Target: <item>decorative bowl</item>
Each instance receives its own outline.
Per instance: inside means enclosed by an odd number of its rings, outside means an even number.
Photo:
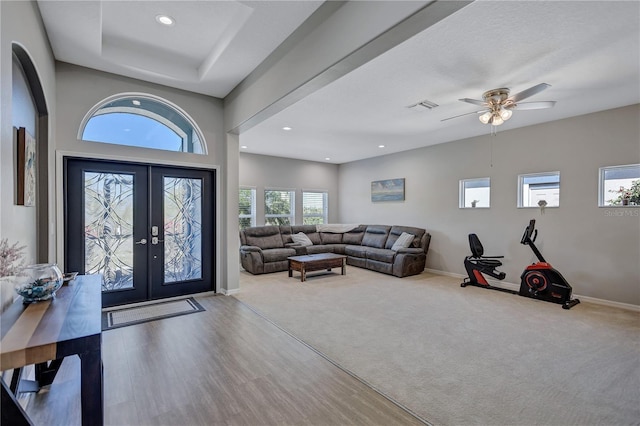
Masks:
[[[15,288],[16,293],[24,298],[24,303],[29,303],[47,300],[55,296],[55,292],[63,285],[63,276],[56,264],[37,264],[25,267],[19,276],[19,283]]]

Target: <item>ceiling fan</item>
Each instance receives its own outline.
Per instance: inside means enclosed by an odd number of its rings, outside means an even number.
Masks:
[[[484,124],[490,124],[494,126],[499,126],[512,117],[512,111],[516,109],[521,110],[525,110],[551,108],[555,105],[556,101],[520,102],[520,101],[536,94],[551,86],[546,83],[541,83],[515,94],[509,97],[510,89],[506,88],[500,88],[491,90],[484,92],[482,96],[483,100],[479,100],[467,98],[459,99],[461,101],[484,107],[484,109],[447,118],[440,121],[444,121],[472,114],[479,114],[479,120]]]

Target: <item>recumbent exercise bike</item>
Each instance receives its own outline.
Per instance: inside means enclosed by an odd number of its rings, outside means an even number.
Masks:
[[[535,228],[535,219],[532,219],[527,227],[520,242],[530,247],[539,261],[527,266],[521,275],[521,283],[519,292],[490,285],[482,274],[487,274],[499,280],[504,280],[506,274],[495,269],[503,264],[498,260],[504,256],[485,256],[482,244],[476,234],[469,234],[469,242],[472,255],[465,257],[464,264],[469,277],[465,279],[461,286],[471,285],[520,295],[520,296],[543,300],[554,303],[562,304],[563,309],[568,309],[580,303],[579,299],[571,299],[572,293],[572,288],[560,272],[554,269],[544,258],[534,243],[538,232]]]

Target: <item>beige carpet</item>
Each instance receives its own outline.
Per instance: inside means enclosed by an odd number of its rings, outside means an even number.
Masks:
[[[289,278],[286,272],[256,276],[241,271],[240,292],[236,297],[343,367],[432,423],[446,425],[613,425],[640,424],[640,314],[583,302],[568,312],[558,305],[480,288],[460,288],[458,279],[426,273],[401,279],[349,266],[345,277],[335,273],[308,276],[307,282],[300,284],[299,277]]]

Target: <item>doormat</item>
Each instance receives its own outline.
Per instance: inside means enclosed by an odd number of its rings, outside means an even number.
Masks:
[[[102,313],[102,331],[143,323],[146,322],[193,313],[206,311],[194,298],[188,298],[174,301],[164,302],[130,308],[125,308]]]

